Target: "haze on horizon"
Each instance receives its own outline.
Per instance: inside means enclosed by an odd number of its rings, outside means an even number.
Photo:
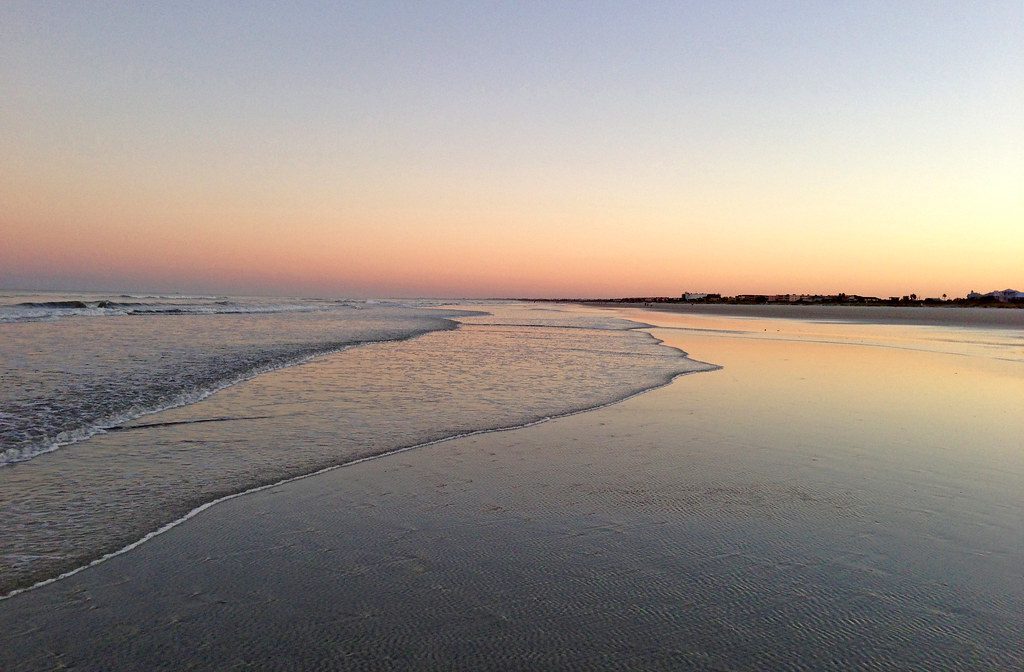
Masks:
[[[0,8],[0,287],[364,296],[597,296],[670,295],[692,291],[955,295],[1024,285],[1024,2],[451,3],[368,2],[285,5],[210,3],[64,3],[11,1]]]

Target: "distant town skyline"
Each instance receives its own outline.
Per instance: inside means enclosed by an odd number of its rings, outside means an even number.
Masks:
[[[12,2],[0,4],[0,154],[0,288],[373,297],[672,296],[684,291],[950,296],[1024,286],[1024,3],[1008,2],[706,3],[302,3],[283,5]]]

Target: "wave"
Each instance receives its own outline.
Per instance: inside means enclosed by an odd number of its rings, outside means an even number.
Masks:
[[[141,430],[160,427],[166,427],[182,425],[189,425],[209,423],[251,420],[267,419],[274,416],[260,415],[262,416],[238,416],[226,417],[204,418],[189,420],[172,421],[162,422],[141,423],[128,426],[120,426],[109,428],[106,431],[112,432],[117,431],[124,431]]]
[[[146,315],[203,315],[226,314],[261,314],[295,312],[319,312],[354,306],[350,304],[335,303],[328,305],[304,303],[241,303],[228,300],[220,300],[204,303],[187,303],[99,300],[94,301],[72,300],[26,302],[0,307],[0,323],[47,321],[70,317],[92,317]]]
[[[172,300],[215,300],[225,298],[220,296],[200,295],[181,295],[169,294],[165,295],[157,294],[121,294],[119,298],[149,299]]]
[[[425,326],[396,337],[335,342],[303,347],[289,352],[267,354],[264,359],[241,370],[232,371],[220,378],[177,391],[149,403],[137,402],[126,408],[105,414],[80,426],[61,431],[55,435],[0,451],[0,468],[30,459],[88,439],[96,435],[116,428],[140,417],[196,403],[222,390],[271,371],[303,364],[320,357],[341,352],[353,347],[373,343],[407,340],[430,332],[457,329],[458,323],[444,318],[439,326]]]
[[[322,475],[329,472],[468,437],[519,430],[544,424],[556,420],[610,407],[669,385],[681,377],[699,373],[720,370],[722,366],[690,358],[688,353],[677,347],[665,345],[663,341],[648,332],[649,336],[658,344],[675,351],[681,359],[690,363],[693,368],[668,374],[660,380],[625,392],[605,402],[566,409],[525,419],[518,422],[453,432],[442,432],[440,436],[370,454],[349,458],[327,466],[248,487],[239,491],[223,495],[194,507],[182,515],[153,529],[134,541],[61,573],[0,594],[0,602],[73,576],[116,557],[130,552],[215,506],[234,499],[254,494],[290,483]],[[234,418],[214,418],[185,421],[189,423],[225,421],[235,419],[249,419],[244,417]],[[155,423],[149,426],[173,425],[177,422]]]
[[[35,302],[24,302],[15,304],[15,307],[25,308],[56,309],[78,309],[91,307],[88,302],[71,300],[65,301]]]
[[[279,301],[199,295],[167,295],[121,294],[112,299],[71,298],[48,301],[31,300],[7,305],[0,304],[0,324],[7,323],[50,321],[73,317],[108,317],[131,316],[254,314],[327,312],[347,309],[392,308],[424,308],[437,306],[445,301],[433,299],[284,299]]]

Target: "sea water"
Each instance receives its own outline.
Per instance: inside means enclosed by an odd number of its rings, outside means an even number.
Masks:
[[[287,300],[157,295],[32,295],[7,293],[0,298],[0,594],[75,568],[133,542],[211,500],[347,462],[474,431],[511,427],[605,404],[665,383],[678,374],[711,368],[661,344],[635,322],[546,306],[488,304],[460,310],[429,307],[430,301]]]

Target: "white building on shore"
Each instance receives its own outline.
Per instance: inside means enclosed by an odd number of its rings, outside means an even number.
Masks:
[[[1001,302],[1007,302],[1017,300],[1024,300],[1024,292],[1011,289],[993,291],[985,296],[990,296]]]
[[[1024,292],[1012,289],[1004,289],[982,294],[972,291],[967,295],[967,299],[972,300],[979,300],[988,298],[1001,302],[1019,301],[1024,300]]]

